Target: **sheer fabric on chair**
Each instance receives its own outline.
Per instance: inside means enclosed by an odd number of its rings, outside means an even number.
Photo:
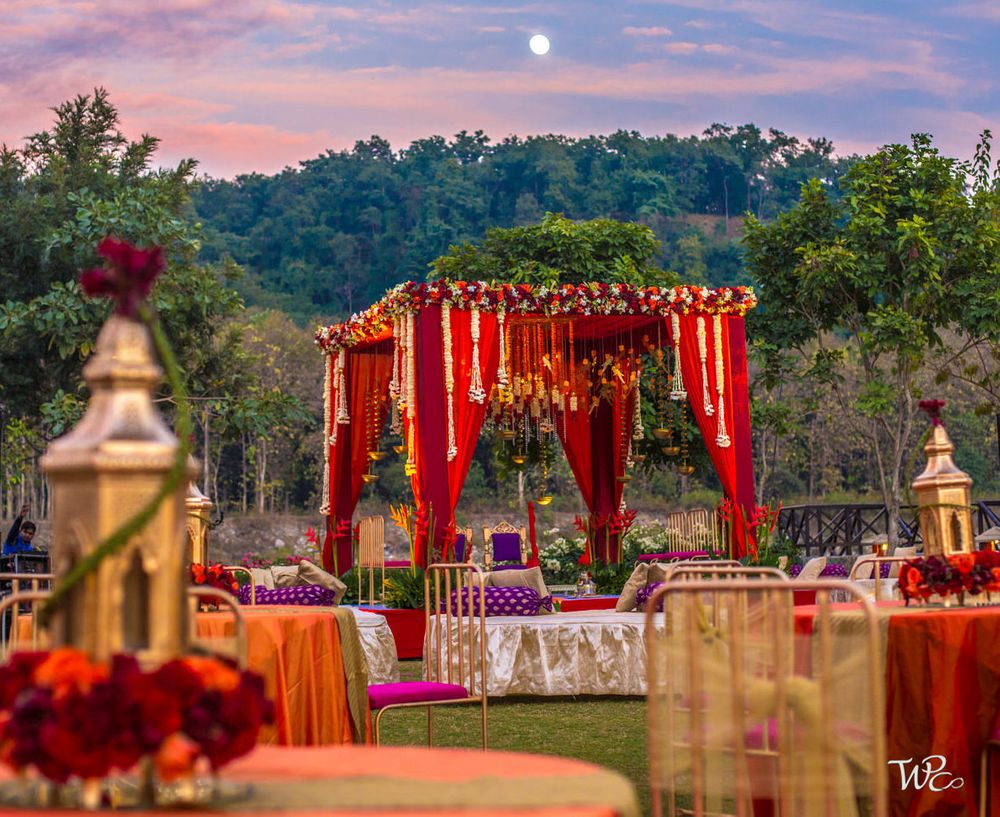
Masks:
[[[495,562],[505,562],[523,565],[527,561],[526,534],[524,526],[517,528],[506,522],[501,522],[492,528],[484,527],[483,531],[484,547],[484,562],[488,570]]]
[[[429,565],[425,573],[424,679],[420,682],[369,685],[369,703],[374,715],[374,735],[376,746],[381,742],[381,720],[386,712],[396,708],[422,706],[427,708],[427,741],[430,746],[433,738],[431,707],[437,705],[478,704],[481,712],[482,748],[487,749],[486,642],[485,595],[482,591],[485,581],[483,572],[475,565],[466,562]]]
[[[800,583],[768,578],[668,582],[650,599],[646,623],[650,776],[654,815],[689,813],[751,817],[756,804],[770,803],[780,817],[856,817],[861,814],[885,817],[888,807],[884,723],[884,679],[874,607],[855,591],[862,617],[835,616],[829,595],[846,584],[826,581]],[[805,588],[816,592],[818,611],[811,633],[797,633],[793,617],[793,592]],[[664,612],[654,612],[662,601]]]

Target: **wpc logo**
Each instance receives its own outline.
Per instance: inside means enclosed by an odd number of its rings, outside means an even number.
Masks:
[[[940,755],[931,755],[918,762],[912,758],[905,760],[889,760],[887,763],[899,765],[901,789],[905,791],[912,785],[917,790],[928,789],[934,792],[939,792],[951,789],[961,789],[964,785],[964,779],[953,775],[946,770],[947,761],[945,757]]]

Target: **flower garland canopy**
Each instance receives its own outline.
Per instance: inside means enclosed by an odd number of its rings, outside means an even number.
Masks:
[[[752,288],[652,287],[599,283],[546,286],[442,281],[401,283],[374,305],[341,324],[318,329],[315,340],[327,357],[324,403],[325,459],[322,513],[329,517],[323,555],[328,567],[342,572],[350,567],[352,518],[368,462],[379,458],[378,443],[387,417],[393,432],[401,434],[419,516],[424,521],[414,550],[418,564],[427,564],[429,547],[445,556],[455,531],[454,514],[479,432],[488,417],[503,438],[525,446],[536,441],[547,455],[551,441],[558,437],[590,512],[588,550],[604,562],[619,559],[621,538],[613,521],[625,511],[623,492],[628,470],[639,458],[634,445],[646,436],[639,404],[639,381],[646,366],[656,399],[656,440],[672,445],[673,423],[680,403],[681,457],[686,457],[683,404],[688,403],[726,492],[734,504],[733,550],[741,556],[746,547],[746,514],[754,506],[744,314],[758,303]]]

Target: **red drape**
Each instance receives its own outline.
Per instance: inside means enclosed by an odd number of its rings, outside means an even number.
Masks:
[[[749,415],[749,402],[745,338],[742,317],[722,316],[722,339],[723,345],[725,422],[731,442],[730,446],[721,449],[716,442],[718,423],[713,316],[703,316],[706,333],[706,369],[709,397],[716,412],[708,417],[704,407],[702,370],[697,336],[698,314],[680,316],[681,340],[680,346],[682,375],[692,412],[725,493],[734,502],[733,525],[733,547],[736,558],[745,556],[747,545],[744,521],[752,510],[754,496]]]
[[[449,463],[447,459],[448,437],[447,407],[443,363],[443,347],[440,305],[424,307],[416,317],[416,369],[418,373],[417,390],[416,444],[417,472],[411,477],[419,514],[428,510],[433,514],[432,543],[440,548],[449,540],[448,532],[454,530],[454,513],[471,461],[488,405],[487,401],[481,404],[470,401],[468,395],[472,369],[473,343],[471,337],[471,311],[450,309],[454,382],[453,404],[457,457]],[[479,344],[480,370],[484,389],[488,396],[496,379],[498,355],[496,315],[480,312],[480,337]],[[428,542],[426,536],[417,536],[415,558],[422,567],[428,563]]]
[[[347,351],[344,370],[350,423],[338,426],[337,444],[330,447],[330,469],[329,474],[330,508],[323,554],[324,567],[338,575],[353,567],[353,559],[350,523],[359,498],[363,482],[362,477],[368,466],[369,436],[373,428],[376,441],[380,438],[388,406],[388,388],[391,377],[391,342],[359,350]],[[336,383],[331,383],[331,422],[336,423]]]

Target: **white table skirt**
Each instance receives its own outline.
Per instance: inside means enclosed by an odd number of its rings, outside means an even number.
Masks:
[[[641,613],[620,613],[610,610],[595,610],[529,617],[507,616],[488,618],[486,623],[487,659],[487,691],[490,696],[524,695],[545,696],[599,695],[644,695],[646,691],[646,653],[644,639],[645,615]]]
[[[355,608],[354,612],[358,627],[362,648],[368,666],[368,680],[370,684],[394,683],[399,682],[400,678],[395,642],[384,616],[369,612],[359,610]]]

